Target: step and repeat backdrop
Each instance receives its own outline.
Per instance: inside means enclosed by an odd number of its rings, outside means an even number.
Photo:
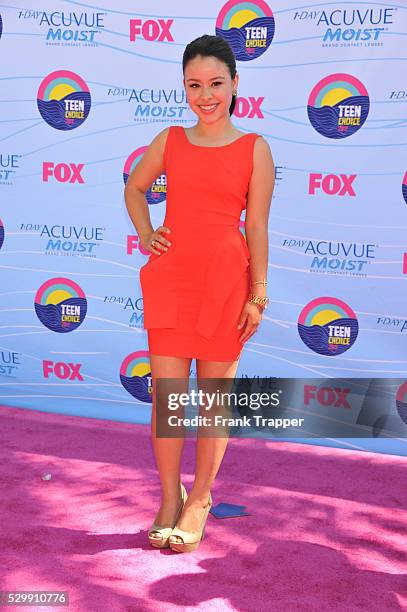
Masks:
[[[271,304],[258,331],[245,346],[238,376],[321,378],[327,386],[332,377],[392,378],[387,404],[400,419],[407,409],[407,125],[405,80],[407,3],[310,2],[301,6],[294,0],[204,2],[96,2],[46,1],[0,5],[1,94],[0,179],[0,396],[1,404],[87,416],[147,423],[151,412],[151,374],[138,271],[147,258],[127,214],[123,194],[126,181],[156,133],[169,125],[193,126],[197,118],[188,107],[182,81],[182,54],[187,43],[204,33],[221,35],[232,45],[241,79],[233,122],[240,131],[261,133],[270,144],[276,167],[276,183],[270,216],[269,293]],[[161,175],[146,194],[154,227],[163,223],[166,201],[166,177]],[[385,440],[371,440],[372,447],[386,451]],[[341,409],[325,405],[328,414]],[[399,439],[399,453],[406,445]]]

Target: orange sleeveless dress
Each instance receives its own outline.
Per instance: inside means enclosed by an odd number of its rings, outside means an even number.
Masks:
[[[168,250],[159,255],[151,253],[148,262],[139,269],[144,308],[144,326],[147,331],[150,354],[193,358],[212,361],[232,361],[239,358],[243,345],[239,340],[242,330],[236,328],[250,289],[249,252],[245,239],[239,228],[241,214],[246,205],[246,198],[253,167],[253,149],[257,134],[249,133],[224,146],[207,147],[191,144],[182,126],[170,126],[164,152],[164,165],[167,181],[166,215],[163,222],[172,232],[166,236],[172,243]]]

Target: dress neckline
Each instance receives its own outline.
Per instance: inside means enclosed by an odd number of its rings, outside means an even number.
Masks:
[[[187,136],[185,128],[183,126],[179,126],[181,129],[185,139],[188,143],[190,145],[194,147],[201,148],[216,149],[225,148],[230,146],[250,135],[252,133],[243,134],[245,135],[241,136],[230,143],[223,145],[213,146],[197,145],[193,143],[192,144]]]

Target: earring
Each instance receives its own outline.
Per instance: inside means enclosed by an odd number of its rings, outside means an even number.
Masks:
[[[232,91],[232,95],[237,96],[237,91]]]

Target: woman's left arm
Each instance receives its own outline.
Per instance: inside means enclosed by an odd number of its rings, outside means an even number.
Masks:
[[[248,191],[245,224],[245,232],[250,255],[250,273],[251,285],[250,292],[259,297],[267,297],[267,288],[261,284],[252,284],[267,279],[268,261],[268,224],[271,201],[274,187],[275,173],[273,160],[269,145],[264,138],[258,138],[255,142],[253,156],[253,169]],[[254,334],[262,318],[262,310],[260,306],[248,302],[243,309],[239,323],[239,327],[245,327],[240,338],[242,342],[246,341],[250,336]]]

